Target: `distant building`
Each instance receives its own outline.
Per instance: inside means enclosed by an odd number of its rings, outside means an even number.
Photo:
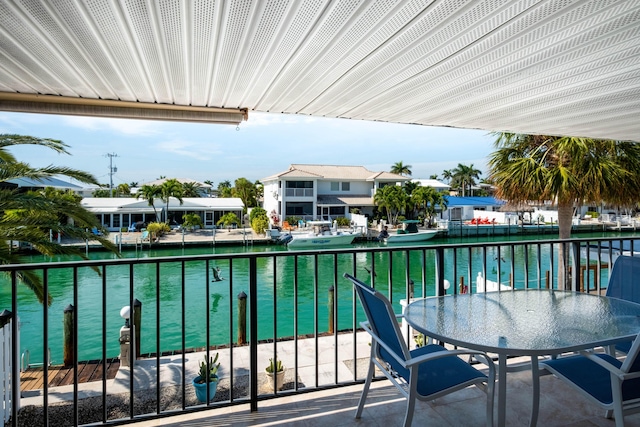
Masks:
[[[282,221],[289,216],[296,216],[306,220],[319,219],[326,219],[346,216],[352,209],[357,208],[361,214],[372,216],[375,205],[373,199],[375,192],[386,185],[402,185],[409,178],[387,172],[373,172],[361,166],[318,165],[292,164],[289,169],[260,180],[264,186],[263,200],[263,207],[268,213],[275,211]]]
[[[218,220],[225,214],[229,212],[235,213],[242,220],[244,204],[240,198],[215,198],[203,197],[201,198],[183,198],[182,204],[175,198],[170,199],[168,211],[165,203],[160,199],[154,199],[155,212],[154,207],[150,206],[147,200],[131,198],[84,198],[81,202],[82,206],[96,215],[101,224],[110,231],[118,231],[123,228],[127,228],[132,224],[139,222],[146,223],[168,219],[171,224],[181,224],[183,214],[188,213],[196,213],[202,218],[205,228],[213,228]],[[155,218],[157,213],[159,218]]]
[[[439,192],[444,193],[448,193],[451,187],[450,186],[439,181],[434,179],[412,179],[411,182],[419,183],[423,187],[432,187]]]

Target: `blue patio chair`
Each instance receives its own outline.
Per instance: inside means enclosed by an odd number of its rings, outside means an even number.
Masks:
[[[559,378],[566,381],[589,399],[605,409],[607,419],[614,415],[616,427],[624,427],[624,416],[633,413],[640,412],[640,359],[638,355],[640,351],[640,339],[636,338],[632,343],[628,354],[623,363],[609,354],[587,351],[577,355],[548,360],[540,362],[540,367],[546,369]]]
[[[640,257],[626,256],[619,256],[616,260],[614,264],[606,291],[606,296],[616,298],[622,299],[637,303],[640,303]],[[615,344],[615,349],[624,353],[628,353],[631,347],[632,341],[626,342]],[[613,349],[609,349],[609,353],[615,356]]]
[[[370,360],[368,372],[355,417],[360,419],[376,366],[377,366],[408,401],[403,426],[411,426],[416,398],[423,400],[432,400],[475,384],[487,394],[487,406],[486,411],[487,425],[493,425],[493,405],[495,378],[495,364],[484,352],[458,350],[450,351],[441,346],[431,344],[409,351],[402,337],[398,321],[403,316],[395,315],[388,299],[374,289],[348,274],[343,275],[353,283],[366,315],[368,321],[359,323],[372,337]],[[460,358],[459,355],[472,355],[481,359],[488,365],[488,375],[478,370]]]

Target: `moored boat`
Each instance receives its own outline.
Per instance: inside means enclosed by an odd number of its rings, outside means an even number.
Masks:
[[[331,222],[327,221],[308,221],[307,224],[311,229],[307,232],[295,232],[291,233],[291,239],[287,244],[288,247],[294,249],[328,247],[347,245],[351,244],[355,238],[356,234],[338,231],[331,228]]]
[[[395,244],[411,242],[425,241],[434,237],[439,232],[436,230],[420,230],[417,228],[418,220],[405,220],[403,223],[403,228],[399,230],[394,234],[389,234],[389,236],[384,239],[385,243],[390,244]]]

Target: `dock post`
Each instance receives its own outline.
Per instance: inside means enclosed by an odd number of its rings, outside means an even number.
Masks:
[[[65,366],[72,366],[74,363],[74,353],[75,355],[74,346],[74,314],[75,310],[74,305],[70,304],[63,310],[63,362]]]
[[[238,339],[237,341],[238,345],[243,345],[247,343],[246,336],[246,313],[247,295],[242,290],[238,295]]]

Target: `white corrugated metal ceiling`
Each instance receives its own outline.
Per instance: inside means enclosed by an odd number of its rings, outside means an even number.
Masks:
[[[238,122],[247,111],[263,111],[490,130],[640,140],[640,0],[332,0],[4,0],[0,2],[0,110],[157,117],[163,119]],[[156,107],[138,113],[134,107]]]

